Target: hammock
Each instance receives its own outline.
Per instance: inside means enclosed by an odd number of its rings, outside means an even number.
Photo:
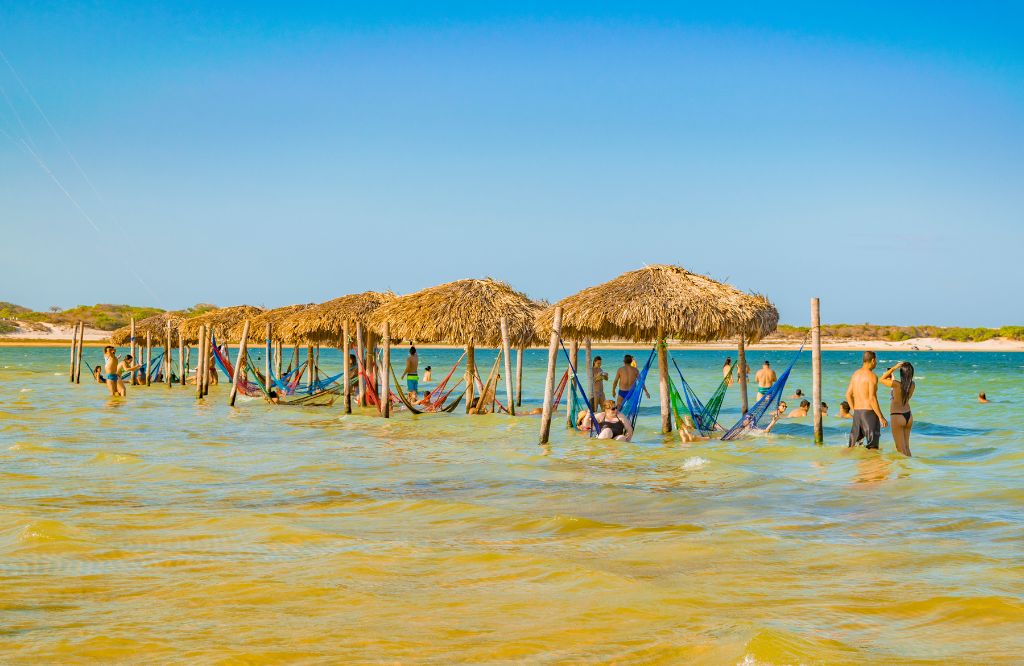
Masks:
[[[678,364],[673,358],[673,363],[678,373],[683,391],[680,396],[685,400],[686,412],[692,421],[693,427],[699,430],[702,435],[706,435],[720,428],[717,421],[728,386],[728,378],[723,378],[706,404],[702,403],[688,383],[682,373]],[[677,391],[673,383],[672,390]]]
[[[224,354],[216,344],[211,345],[215,362],[227,376],[230,380],[234,378],[234,367],[226,354]],[[239,376],[238,388],[239,392],[249,397],[257,397],[264,394],[263,385],[249,381],[243,376]],[[255,372],[255,369],[250,360],[247,356],[247,366],[250,371]]]
[[[630,390],[624,398],[619,411],[630,419],[631,425],[635,428],[636,421],[643,395],[646,379],[656,352],[656,345],[651,351],[647,360]]]
[[[124,380],[130,378],[133,373],[140,372],[147,373],[143,376],[149,376],[151,379],[153,375],[149,375],[150,371],[147,367],[147,363],[142,363],[134,370],[125,372],[121,374],[121,379]],[[154,368],[159,366],[159,364],[163,357],[163,352],[159,352],[152,360],[152,365]]]
[[[567,426],[576,429],[577,427],[577,414],[581,411],[583,406],[585,406],[590,418],[590,433],[591,437],[598,435],[600,432],[596,417],[591,407],[590,402],[574,368],[567,349],[559,336],[559,342],[568,364],[567,373],[571,371],[573,381],[570,391],[569,416]],[[577,389],[580,397],[577,395]]]
[[[447,384],[467,353],[463,353],[438,385],[432,390],[425,393],[422,400],[417,403],[412,403],[402,390],[397,390],[397,396],[413,414],[428,412],[444,412],[449,413],[455,409],[453,405],[443,405],[450,395],[456,390],[463,380],[459,379],[451,389],[446,390]],[[390,370],[396,385],[400,387],[401,383],[392,366]],[[465,391],[458,398],[456,404],[461,401]]]
[[[475,406],[470,405],[470,413],[476,414],[487,413],[493,411],[494,404],[498,404],[496,398],[496,390],[498,379],[498,370],[501,357],[500,353],[496,358],[488,377],[486,385],[481,384],[478,377],[474,378],[481,389],[480,397],[476,398]],[[489,402],[491,405],[489,409],[485,409]]]
[[[553,415],[557,411],[563,394],[565,389],[568,384],[569,371],[566,370],[560,380],[554,391],[551,410]]]
[[[766,416],[770,419],[777,410],[781,397],[790,374],[803,349],[803,343],[796,353],[789,365],[768,390],[721,438],[724,442],[734,440],[755,430],[763,430],[762,423]]]

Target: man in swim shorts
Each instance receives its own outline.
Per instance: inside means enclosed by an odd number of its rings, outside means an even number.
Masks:
[[[864,440],[866,449],[879,449],[880,429],[889,426],[882,413],[877,398],[878,379],[874,372],[877,362],[874,351],[864,351],[862,358],[862,367],[852,375],[845,397],[852,408],[852,424],[848,446],[854,447]]]
[[[769,391],[776,381],[777,377],[775,372],[770,366],[770,362],[765,360],[762,368],[755,374],[755,380],[758,386],[757,393],[759,399]]]
[[[616,409],[620,408],[632,389],[639,375],[639,371],[633,364],[633,357],[628,354],[624,356],[623,366],[618,369],[612,386],[613,393],[617,390]],[[648,398],[651,396],[644,386],[644,391]]]
[[[406,362],[405,369],[401,377],[406,380],[409,398],[414,401],[417,397],[419,376],[418,378],[418,356],[415,346],[410,346],[409,353]]]

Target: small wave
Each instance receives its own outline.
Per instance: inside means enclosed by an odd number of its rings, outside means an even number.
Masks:
[[[23,388],[18,392],[22,393],[25,393],[33,391],[33,389],[29,388]]]
[[[693,470],[698,469],[708,464],[710,461],[699,456],[692,456],[683,461],[682,468],[685,470]]]

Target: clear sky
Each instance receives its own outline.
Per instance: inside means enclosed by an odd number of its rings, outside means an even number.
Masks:
[[[407,291],[462,277],[495,276],[538,298],[553,300],[647,263],[676,263],[770,297],[787,323],[806,323],[809,296],[821,296],[826,322],[986,325],[1024,322],[1016,291],[1024,282],[1024,15],[1022,3],[864,2],[590,2],[224,3],[0,3],[0,47],[13,69],[0,60],[0,299],[38,308],[112,301],[177,308],[197,303],[277,305],[318,301],[365,289]]]

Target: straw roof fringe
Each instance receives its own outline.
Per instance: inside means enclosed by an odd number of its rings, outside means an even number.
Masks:
[[[273,328],[272,333],[273,339],[289,342],[298,341],[290,337],[282,334],[282,326],[288,320],[315,306],[315,304],[295,304],[264,311],[248,319],[250,324],[249,337],[249,343],[260,343],[265,342],[265,332],[266,324],[270,323]],[[227,332],[229,341],[233,343],[239,341],[246,319],[239,319]]]
[[[346,322],[368,324],[369,315],[381,306],[394,300],[396,296],[390,292],[381,293],[369,291],[361,293],[345,295],[301,311],[281,322],[277,327],[278,332],[284,339],[305,341],[311,343],[328,344],[337,345],[341,340]],[[355,335],[354,326],[350,331],[350,335]]]
[[[534,301],[505,283],[489,278],[460,280],[439,285],[397,298],[381,306],[369,316],[369,325],[380,333],[384,322],[389,322],[391,337],[420,343],[469,344],[493,347],[501,344],[500,319],[507,316],[511,343],[514,347],[524,339],[529,343],[534,340],[534,319],[539,309]]]
[[[248,318],[252,319],[264,312],[262,308],[244,305],[216,309],[182,321],[179,327],[180,333],[188,344],[198,341],[199,330],[201,325],[216,327],[218,336],[222,336],[236,325]]]
[[[606,283],[585,289],[558,302],[541,313],[536,322],[538,337],[550,336],[555,306],[563,307],[562,339],[621,340],[635,342],[653,342],[663,335],[669,339],[697,342],[706,342],[744,335],[748,341],[756,342],[775,330],[778,323],[778,311],[764,296],[746,293],[706,276],[692,273],[678,266],[654,265],[626,273]]]
[[[151,334],[154,346],[163,346],[166,340],[166,332],[167,321],[171,322],[172,330],[171,345],[175,347],[178,345],[178,327],[185,317],[183,313],[177,312],[163,312],[136,322],[136,344],[145,343],[147,331]],[[124,346],[129,344],[131,340],[131,325],[118,328],[110,334],[110,344],[117,346]]]

